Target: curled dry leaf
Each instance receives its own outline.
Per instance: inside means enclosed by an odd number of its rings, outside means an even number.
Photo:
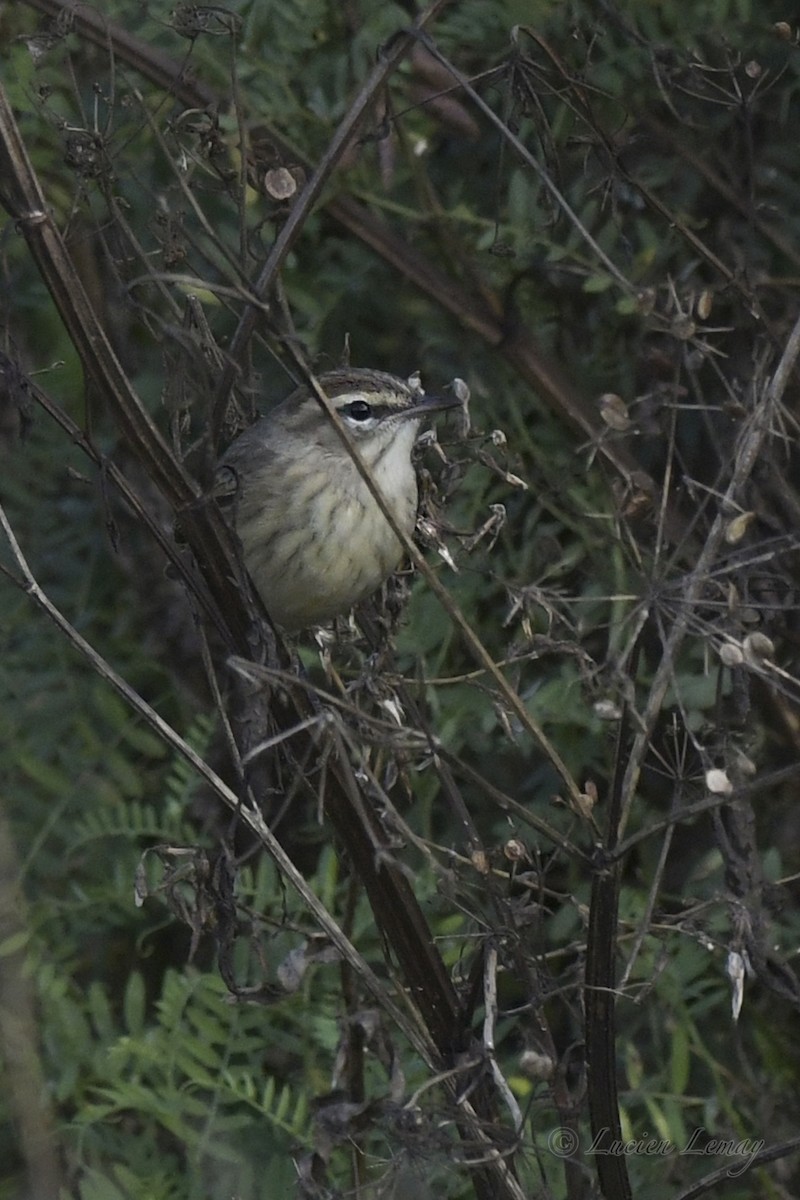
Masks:
[[[749,511],[738,515],[730,521],[725,530],[724,536],[727,543],[731,545],[737,544],[744,536],[748,528],[756,516],[755,512]]]
[[[627,406],[620,395],[612,393],[605,393],[599,397],[599,405],[601,418],[608,427],[619,432],[625,432],[631,427],[631,421]]]
[[[462,441],[469,435],[471,428],[471,420],[469,411],[470,391],[469,387],[463,379],[457,377],[452,380],[451,387],[454,394],[461,404],[458,414],[458,436]]]
[[[698,298],[696,306],[696,312],[698,317],[702,320],[707,320],[711,313],[713,304],[713,293],[708,289],[704,289]]]
[[[716,795],[730,795],[733,791],[733,786],[725,770],[714,768],[706,772],[705,780],[708,791]]]
[[[470,856],[470,860],[474,868],[482,875],[488,875],[490,870],[488,858],[483,850],[473,850]]]

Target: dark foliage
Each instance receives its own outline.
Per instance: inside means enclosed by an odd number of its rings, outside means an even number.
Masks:
[[[370,0],[294,0],[214,6],[33,1],[0,7],[2,437],[0,936],[0,1197],[173,1200],[201,1197],[587,1197],[792,1196],[798,1148],[797,783],[800,777],[798,396],[800,216],[795,200],[800,32],[776,5],[436,1],[428,10]],[[446,420],[417,449],[423,502],[411,565],[354,618],[286,644],[254,600],[235,542],[207,492],[215,456],[253,415],[349,355],[354,364],[470,385],[471,429]]]

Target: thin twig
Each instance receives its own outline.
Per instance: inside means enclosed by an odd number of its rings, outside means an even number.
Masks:
[[[269,297],[285,259],[299,236],[325,184],[352,140],[379,90],[415,43],[417,35],[434,19],[451,0],[434,0],[415,20],[411,30],[397,34],[385,48],[378,62],[350,105],[345,116],[338,124],[329,145],[294,202],[288,218],[280,230],[252,288],[254,294],[263,300]],[[258,314],[254,307],[248,306],[244,311],[230,344],[230,357],[220,379],[212,412],[212,435],[216,446],[224,420],[229,395],[246,348],[254,331]]]
[[[633,805],[640,775],[655,725],[661,711],[667,690],[674,677],[676,656],[689,628],[693,614],[707,584],[709,574],[720,551],[731,512],[736,510],[736,498],[752,472],[764,442],[773,429],[773,420],[800,353],[800,317],[798,317],[786,343],[782,356],[762,399],[757,399],[753,411],[746,420],[740,435],[733,468],[728,485],[719,503],[718,511],[697,562],[686,581],[680,605],[663,645],[660,662],[654,676],[645,707],[638,720],[638,729],[631,746],[623,787],[623,804],[618,832],[621,838]]]
[[[523,1125],[522,1112],[496,1060],[495,1039],[494,1031],[496,1027],[498,1015],[497,984],[498,956],[496,947],[490,944],[486,950],[484,962],[484,1002],[483,1047],[487,1055],[490,1069],[499,1093],[505,1101],[511,1114],[515,1130],[520,1135]]]
[[[595,408],[551,359],[540,350],[532,328],[509,328],[504,316],[502,299],[483,280],[479,290],[466,288],[461,281],[448,275],[392,228],[348,194],[338,194],[326,199],[325,213],[370,248],[432,300],[506,358],[529,386],[533,387],[558,416],[582,432],[632,489],[655,495],[656,487],[625,445],[606,437]],[[104,48],[111,44],[116,54],[132,68],[191,109],[217,110],[222,98],[179,64],[87,5],[69,0],[24,0],[28,5],[56,17],[67,10],[81,36]],[[298,148],[277,130],[269,126],[269,139],[283,158],[311,172],[312,166]],[[676,542],[680,542],[683,528],[681,516],[670,508],[668,525]]]

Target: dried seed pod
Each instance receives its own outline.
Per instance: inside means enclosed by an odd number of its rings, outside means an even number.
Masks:
[[[730,667],[741,666],[744,660],[744,655],[741,647],[738,643],[732,642],[724,642],[719,649],[719,657],[724,665]]]
[[[284,201],[289,199],[297,192],[297,181],[288,169],[283,166],[266,171],[264,178],[264,189],[273,199]]]
[[[745,661],[750,665],[760,666],[764,661],[774,659],[775,647],[771,639],[761,632],[756,631],[746,636],[743,640],[742,647]]]
[[[515,838],[507,840],[503,847],[503,853],[506,859],[512,862],[518,862],[527,860],[529,856],[526,848],[523,842]]]
[[[520,1056],[519,1063],[519,1070],[530,1079],[547,1080],[553,1076],[555,1069],[555,1063],[550,1056],[527,1048]]]

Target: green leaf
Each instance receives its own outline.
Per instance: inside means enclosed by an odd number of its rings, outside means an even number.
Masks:
[[[0,958],[5,958],[10,957],[29,944],[31,935],[30,930],[22,929],[9,936],[0,943]]]
[[[670,1077],[672,1091],[677,1095],[683,1095],[688,1085],[690,1065],[690,1043],[687,1031],[683,1024],[676,1023],[672,1031],[670,1063]]]
[[[134,971],[129,976],[124,994],[123,1011],[125,1026],[132,1038],[137,1038],[142,1035],[145,1023],[145,987],[144,980],[140,972]]]
[[[596,273],[587,277],[582,285],[582,289],[585,293],[596,294],[602,293],[606,291],[614,285],[615,281],[610,275],[603,273]]]

